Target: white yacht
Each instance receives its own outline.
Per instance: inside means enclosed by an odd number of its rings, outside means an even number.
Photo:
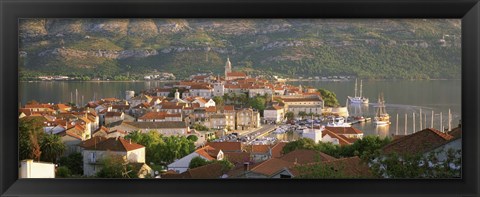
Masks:
[[[355,85],[355,95],[354,97],[348,96],[350,103],[355,104],[367,104],[369,103],[369,99],[367,98],[362,96],[362,92],[363,86],[362,81],[361,79],[360,88],[360,93],[358,97],[357,94],[357,80],[356,78]]]
[[[343,117],[334,117],[333,116],[332,121],[328,122],[327,125],[329,127],[351,127],[351,124],[345,122],[345,118]]]

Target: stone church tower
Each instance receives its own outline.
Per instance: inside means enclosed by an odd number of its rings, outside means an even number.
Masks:
[[[232,68],[231,63],[229,59],[228,57],[225,65],[225,79],[227,79],[227,74],[232,72]]]

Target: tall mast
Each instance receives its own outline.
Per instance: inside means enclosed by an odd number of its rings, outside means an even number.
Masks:
[[[359,94],[360,98],[362,98],[362,92],[363,86],[362,81],[364,80],[361,80],[360,87],[360,96]]]
[[[443,125],[443,115],[441,111],[440,114],[440,128],[441,132],[444,132]]]
[[[353,97],[357,97],[357,80],[356,78],[355,85],[355,96]]]
[[[413,128],[412,133],[415,133],[416,128],[415,127],[415,112],[413,112]]]
[[[435,128],[433,127],[434,125],[434,112],[432,109],[432,113],[431,124],[431,128]]]
[[[399,118],[399,114],[397,112],[396,121],[396,135],[398,135],[398,125],[399,121],[398,123]]]
[[[420,112],[419,116],[420,120],[420,130],[424,129],[423,128],[422,121],[422,110],[420,107]]]
[[[451,131],[451,112],[449,108],[448,121],[448,131]]]

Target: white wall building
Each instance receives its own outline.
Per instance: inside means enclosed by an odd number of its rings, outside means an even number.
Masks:
[[[55,166],[53,163],[39,162],[35,162],[32,160],[23,160],[20,165],[19,172],[19,178],[55,178]]]

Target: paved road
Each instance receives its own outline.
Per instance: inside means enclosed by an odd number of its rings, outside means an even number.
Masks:
[[[254,137],[250,140],[254,140],[257,136],[260,136],[264,134],[272,131],[276,129],[276,125],[263,125],[261,128],[248,132],[240,134],[240,137],[249,136]]]

